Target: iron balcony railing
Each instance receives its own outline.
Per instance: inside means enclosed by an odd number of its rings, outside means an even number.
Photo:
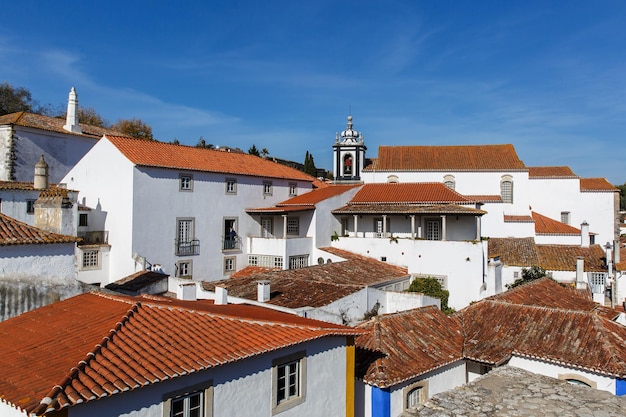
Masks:
[[[175,254],[180,256],[197,255],[199,254],[200,244],[198,239],[194,239],[189,241],[183,241],[175,240]]]
[[[78,245],[106,244],[108,244],[108,231],[88,231],[86,232],[78,232],[78,236],[81,240]]]

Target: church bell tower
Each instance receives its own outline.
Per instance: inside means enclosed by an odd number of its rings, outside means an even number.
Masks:
[[[360,182],[360,178],[361,172],[364,167],[366,147],[364,143],[363,134],[353,129],[352,116],[347,117],[347,129],[341,132],[341,138],[336,133],[335,144],[333,145],[334,177],[335,182]]]

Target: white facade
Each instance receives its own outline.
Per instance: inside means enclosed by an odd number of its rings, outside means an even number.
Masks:
[[[135,166],[105,137],[71,170],[63,180],[69,188],[79,190],[79,201],[86,206],[95,208],[108,234],[110,269],[107,284],[143,269],[147,265],[160,265],[166,274],[177,277],[184,269],[184,275],[194,279],[210,281],[223,278],[247,264],[246,254],[250,249],[246,237],[258,234],[260,225],[245,212],[246,208],[272,205],[288,199],[295,182],[296,193],[311,191],[311,182],[271,178],[271,193],[264,193],[264,184],[269,178],[210,172]],[[191,254],[177,255],[176,241],[181,222],[187,222],[188,234],[198,241]],[[231,247],[225,246],[226,224],[233,225],[239,238],[238,244]],[[181,190],[181,177],[191,178],[191,189]],[[236,181],[236,193],[226,192],[227,179]],[[231,267],[231,271],[225,268],[226,257]]]
[[[41,191],[34,190],[0,189],[0,212],[14,219],[33,226],[35,225],[34,208],[34,203],[37,199]]]
[[[75,278],[74,259],[74,253],[75,243],[59,243],[28,245],[13,245],[3,246],[0,252],[0,279],[13,281],[28,280],[40,280],[47,283],[60,284],[67,283]]]

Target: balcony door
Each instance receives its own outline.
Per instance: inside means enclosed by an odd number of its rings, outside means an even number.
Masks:
[[[261,236],[264,238],[269,238],[273,237],[273,220],[270,218],[262,218],[261,221]]]

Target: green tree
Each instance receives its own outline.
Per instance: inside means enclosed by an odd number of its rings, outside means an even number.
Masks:
[[[260,153],[258,149],[254,143],[250,149],[249,147],[248,153],[252,155],[259,156],[260,156]]]
[[[542,267],[536,266],[532,266],[529,268],[522,268],[522,277],[517,279],[511,284],[506,284],[506,289],[511,289],[526,283],[542,278],[546,276],[546,271]]]
[[[312,176],[317,176],[317,169],[316,169],[313,156],[309,152],[307,149],[306,153],[304,163],[303,171],[308,174]]]
[[[14,87],[9,83],[5,81],[0,86],[0,115],[8,114],[21,111],[32,112],[39,107],[36,101],[33,100],[30,91],[22,87]]]
[[[136,118],[132,118],[130,119],[125,119],[119,120],[111,126],[111,129],[130,136],[133,137],[142,139],[153,140],[152,129],[150,126],[141,120]]]
[[[441,303],[441,311],[447,314],[451,314],[456,311],[452,308],[448,307],[449,291],[443,289],[440,283],[437,279],[430,277],[416,277],[407,290],[407,292],[415,292],[422,293],[425,295],[440,299]]]
[[[267,148],[263,148],[260,152],[261,156],[265,158],[269,155],[269,150]]]
[[[109,127],[109,123],[99,114],[96,111],[96,110],[90,107],[83,107],[79,106],[77,111],[79,123],[87,124],[93,126],[103,127],[105,128]],[[63,117],[67,116],[64,112]]]
[[[626,183],[622,184],[624,185],[616,185],[616,186],[620,191],[620,210],[624,211],[625,209],[626,211]]]

